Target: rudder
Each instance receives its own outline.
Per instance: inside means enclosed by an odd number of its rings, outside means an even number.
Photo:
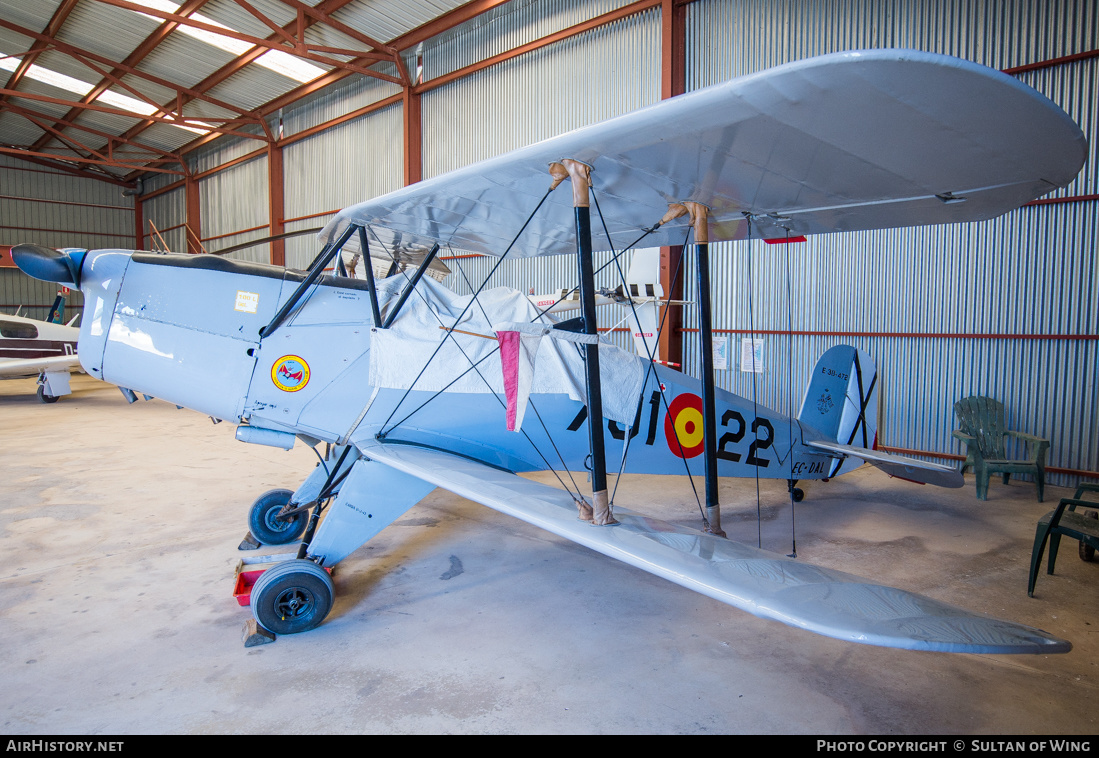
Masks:
[[[818,361],[811,376],[798,418],[800,422],[812,427],[832,440],[843,444],[873,449],[876,443],[877,417],[877,375],[876,364],[869,354],[848,345],[838,345],[826,351]]]

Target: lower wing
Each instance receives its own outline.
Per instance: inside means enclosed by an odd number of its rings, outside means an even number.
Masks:
[[[946,652],[1047,654],[1069,652],[1072,644],[1037,629],[979,615],[916,594],[876,584],[850,574],[814,566],[787,557],[615,508],[618,526],[597,527],[578,519],[574,499],[569,493],[457,455],[403,444],[367,443],[360,450],[367,457],[688,588],[751,613],[841,640],[906,649]]]

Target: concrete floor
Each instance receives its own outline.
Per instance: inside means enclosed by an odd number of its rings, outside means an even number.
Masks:
[[[74,394],[49,407],[36,402],[33,380],[0,382],[0,458],[5,500],[0,507],[0,668],[0,732],[7,734],[320,733],[753,733],[796,734],[1096,734],[1099,647],[1099,563],[1083,563],[1067,542],[1054,576],[1040,575],[1035,599],[1024,592],[1034,524],[1067,491],[1052,486],[1040,505],[1030,483],[992,484],[989,502],[976,501],[973,486],[949,491],[912,485],[864,468],[827,484],[809,484],[796,512],[798,557],[1000,617],[1036,626],[1073,641],[1072,653],[1053,656],[981,656],[905,652],[839,642],[753,617],[439,490],[336,568],[336,607],[321,628],[251,649],[242,646],[241,629],[251,614],[230,596],[247,509],[257,494],[274,487],[295,487],[316,460],[302,445],[289,452],[237,443],[231,427],[156,400],[127,406],[117,389],[81,375],[73,377]],[[697,524],[697,508],[683,478],[640,477],[619,489],[619,503],[667,520]],[[754,544],[758,536],[754,480],[726,480],[721,487],[728,536]],[[783,483],[760,482],[763,547],[789,553],[791,516]]]

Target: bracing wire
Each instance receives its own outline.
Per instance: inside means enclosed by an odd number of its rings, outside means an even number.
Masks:
[[[488,389],[489,392],[500,405],[506,408],[506,403],[500,399],[498,395],[493,389],[490,382],[488,380],[477,368],[481,361],[475,363],[462,346],[460,342],[455,338],[453,341],[455,346],[470,365],[470,368],[465,371],[462,375],[463,376],[471,370],[475,371],[478,376]],[[541,458],[547,469],[553,473],[564,489],[568,490],[567,486],[549,461],[542,452],[538,446],[534,442],[526,431],[520,430],[524,437],[538,456]],[[446,329],[445,325],[433,309],[429,308],[428,309],[442,328]],[[563,466],[567,469],[562,456],[550,437],[550,441],[561,460]],[[472,291],[473,288],[469,281],[465,276],[464,272],[461,268],[460,264],[457,264],[460,271],[467,284]],[[426,304],[427,300],[421,292],[417,289],[413,290],[420,299]],[[488,321],[492,321],[484,310],[482,305],[478,304],[487,322]],[[438,396],[439,392],[419,407],[424,407],[430,400]],[[402,271],[401,273],[405,276],[406,280],[409,280],[407,273]],[[549,434],[543,423],[543,428],[546,432],[548,438]],[[473,296],[473,301],[477,301],[476,295]],[[489,355],[495,354],[496,350],[493,350]],[[448,330],[446,332],[448,335],[452,333]],[[396,425],[388,430],[391,431]],[[456,323],[460,322],[460,316],[459,319]],[[402,420],[402,422],[408,418]]]
[[[610,500],[613,504],[614,496],[625,465],[625,461],[631,436],[626,433],[624,442],[622,458],[615,484]],[[690,484],[703,520],[705,520],[705,514],[685,456],[681,455]],[[613,244],[598,202],[598,196],[592,187],[592,197],[595,203],[597,213],[613,254]],[[655,373],[655,365],[653,356],[646,342],[645,347],[648,360],[646,371],[642,384],[643,389],[647,385],[650,373]],[[624,286],[626,282],[619,261],[620,253],[615,253],[611,261],[601,267],[599,271],[614,262]],[[657,388],[665,408],[665,412],[671,412],[663,386],[657,380]],[[682,257],[676,270],[670,289],[674,291],[683,267]],[[668,311],[664,309],[657,332],[658,338],[662,335]],[[655,226],[633,243],[629,249],[633,249],[646,236],[655,230]],[[635,320],[639,320],[631,297],[629,304]],[[673,432],[682,454],[682,445],[678,438],[678,431],[673,427]],[[644,393],[638,400],[639,406],[644,403]],[[689,228],[684,240],[684,247],[690,234]]]
[[[473,303],[501,265],[531,221],[540,209],[554,188],[550,187],[546,192],[523,224],[482,283],[473,294],[471,302],[464,308],[455,321],[453,326],[457,327]],[[453,339],[453,331],[445,330],[443,338],[418,374],[399,400],[382,426],[383,430],[378,434],[382,437],[413,414],[406,416],[401,421],[389,428],[385,428],[421,377],[448,339]],[[424,404],[437,397],[439,392],[429,398]],[[464,376],[468,370],[459,377]],[[420,409],[418,407],[413,413]]]
[[[545,433],[564,470],[568,476],[577,495],[582,497],[580,490],[567,465],[549,430],[545,424],[532,398],[529,398],[529,403]],[[564,489],[569,490],[569,488],[550,464],[537,445],[524,430],[523,435],[546,464],[547,468],[552,472]],[[471,291],[474,290],[460,263],[456,260],[454,262],[467,286]],[[479,304],[482,313],[485,318],[486,322],[492,322],[484,308]],[[472,361],[466,356],[468,361],[472,364]],[[496,396],[495,392],[491,393]],[[455,343],[457,346],[457,339]]]

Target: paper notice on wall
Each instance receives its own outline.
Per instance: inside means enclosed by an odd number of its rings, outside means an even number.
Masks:
[[[730,366],[729,355],[729,338],[715,335],[712,339],[713,355],[713,361],[715,370],[728,370]]]
[[[763,373],[763,349],[764,339],[758,339],[742,338],[741,343],[741,371],[751,373]]]

